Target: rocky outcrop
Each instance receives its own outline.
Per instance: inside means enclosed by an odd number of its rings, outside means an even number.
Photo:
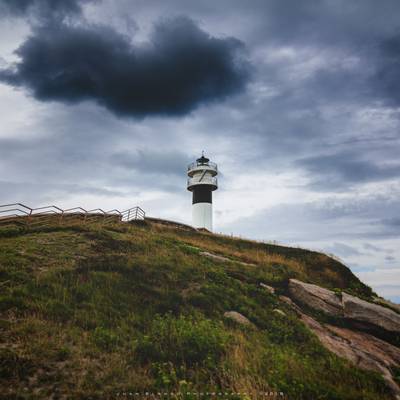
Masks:
[[[357,327],[375,327],[391,333],[400,333],[400,314],[386,307],[357,298],[346,293],[342,293],[341,297],[337,296],[333,291],[314,285],[291,279],[289,283],[289,292],[291,297],[279,296],[280,300],[289,305],[306,325],[314,332],[324,346],[333,353],[348,360],[360,368],[380,372],[395,398],[400,400],[400,389],[391,375],[391,367],[400,367],[400,349],[393,345],[366,332],[320,323],[305,313],[300,306],[305,305],[330,315],[342,317],[347,321],[357,323]]]
[[[398,313],[400,313],[400,304],[397,304],[383,298],[377,297],[376,296],[373,300],[374,303],[382,305],[388,307]]]
[[[289,297],[281,295],[280,297],[279,295],[279,299],[287,304],[295,311],[297,315],[301,316],[303,313],[299,306],[295,303]]]
[[[342,301],[344,312],[344,316],[349,319],[370,324],[386,330],[390,332],[400,332],[400,315],[388,308],[362,300],[356,297],[343,293],[342,297]]]
[[[400,349],[369,334],[362,332],[353,331],[349,329],[328,325],[323,325],[307,315],[302,314],[301,319],[316,335],[320,341],[326,348],[340,357],[344,358],[360,368],[374,371],[381,373],[387,385],[391,390],[396,399],[400,399],[400,389],[393,379],[389,368],[400,365]]]
[[[224,313],[224,317],[232,320],[242,325],[252,325],[252,324],[246,317],[239,313],[235,311],[228,311]]]
[[[334,292],[316,285],[307,283],[294,279],[290,279],[289,284],[289,289],[290,295],[294,300],[310,307],[324,312],[330,315],[339,316],[343,315],[343,308],[341,300]]]
[[[338,316],[343,317],[351,321],[365,324],[394,333],[400,332],[400,314],[386,307],[360,299],[343,292],[341,298],[332,291],[313,284],[305,283],[292,278],[289,282],[289,291],[290,295],[295,301],[317,310],[324,312],[329,315]]]

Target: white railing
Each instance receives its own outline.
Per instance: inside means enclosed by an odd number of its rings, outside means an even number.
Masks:
[[[134,207],[123,211],[113,210],[105,211],[99,208],[90,210],[83,209],[82,207],[78,207],[66,209],[62,209],[54,205],[36,208],[32,208],[20,203],[14,203],[12,204],[0,205],[0,226],[20,224],[24,225],[35,226],[51,224],[57,222],[61,224],[66,221],[69,223],[73,221],[82,223],[92,221],[103,223],[116,222],[128,222],[132,220],[141,220],[145,219],[145,212],[139,207]]]
[[[215,171],[216,172],[218,172],[217,165],[217,164],[210,161],[208,162],[203,162],[205,163],[195,161],[195,162],[192,163],[188,165],[188,171],[203,167],[206,167]]]

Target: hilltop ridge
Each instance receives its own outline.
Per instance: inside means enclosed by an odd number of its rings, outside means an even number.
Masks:
[[[376,294],[339,261],[321,253],[168,226],[150,220],[102,226],[98,224],[51,226],[34,229],[13,228],[0,230],[1,323],[0,382],[2,393],[12,398],[115,398],[125,393],[168,392],[172,398],[194,399],[201,391],[205,398],[213,398],[212,393],[227,392],[230,398],[265,398],[265,392],[289,399],[393,399],[395,394],[379,372],[360,368],[326,348],[297,310],[319,324],[348,328],[344,319],[291,303],[290,280],[314,284],[340,296],[343,292],[369,303],[376,301]],[[397,333],[379,338],[396,350],[399,345]],[[393,365],[390,370],[395,385],[400,369]],[[234,320],[238,313],[249,322]]]

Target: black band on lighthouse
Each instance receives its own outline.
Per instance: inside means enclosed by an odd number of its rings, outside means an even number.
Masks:
[[[192,204],[201,203],[212,203],[212,192],[211,188],[207,185],[201,185],[203,186],[199,186],[195,188],[194,187],[193,194]]]

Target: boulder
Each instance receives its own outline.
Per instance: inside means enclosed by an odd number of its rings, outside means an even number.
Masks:
[[[377,304],[371,303],[345,293],[342,293],[342,301],[344,309],[344,315],[345,317],[355,321],[367,323],[384,329],[390,332],[400,332],[400,314],[397,313],[386,307],[381,306]]]
[[[289,291],[292,298],[297,301],[307,306],[334,316],[343,316],[343,308],[341,300],[334,292],[316,285],[307,283],[294,279],[289,279]]]
[[[270,293],[273,294],[275,293],[275,289],[272,287],[266,284],[262,283],[260,283],[260,286],[265,289]]]
[[[389,332],[400,332],[400,314],[386,307],[360,299],[356,297],[343,292],[341,298],[332,291],[313,284],[305,283],[295,279],[290,279],[289,284],[289,291],[291,298],[297,302],[330,315],[344,317],[351,321],[363,324],[359,328],[364,330],[369,326],[377,327],[385,330]]]
[[[235,321],[236,322],[243,325],[250,325],[252,324],[246,317],[239,313],[235,311],[229,311],[224,313],[224,317]]]

